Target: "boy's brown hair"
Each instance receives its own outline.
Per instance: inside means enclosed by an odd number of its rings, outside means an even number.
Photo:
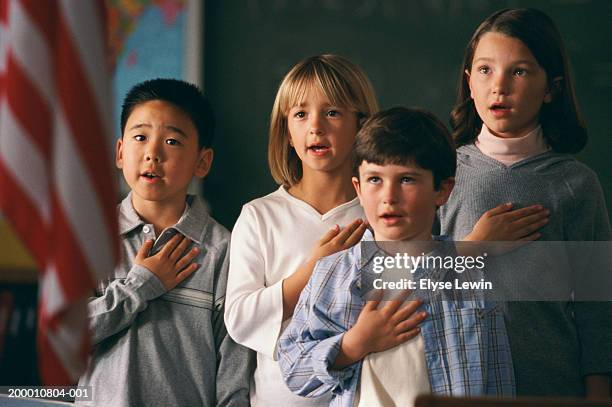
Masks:
[[[359,178],[359,168],[363,161],[379,165],[387,165],[391,164],[402,165],[415,164],[424,169],[432,171],[434,182],[434,188],[438,190],[442,181],[455,176],[456,167],[456,150],[449,132],[440,120],[430,112],[416,108],[394,107],[377,113],[365,122],[356,137],[353,153],[353,175]]]

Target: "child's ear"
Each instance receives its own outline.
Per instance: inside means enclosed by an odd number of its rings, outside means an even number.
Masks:
[[[360,187],[359,178],[355,177],[352,177],[352,183],[354,187],[360,201],[361,201],[361,194]]]
[[[549,103],[551,102],[561,93],[563,77],[561,76],[560,76],[553,78],[552,85],[548,87],[547,92],[544,97],[543,103]]]
[[[451,177],[441,181],[439,188],[436,192],[436,196],[435,203],[437,207],[441,206],[446,203],[454,187],[455,183],[455,177]]]
[[[200,151],[197,164],[196,163],[196,168],[193,175],[199,178],[204,178],[209,172],[211,168],[213,160],[214,154],[212,148],[202,148]]]
[[[470,73],[468,69],[465,69],[464,71],[465,75],[465,79],[468,84],[468,86],[470,90],[470,96],[473,100],[473,95],[471,82],[471,78]]]
[[[118,169],[122,169],[123,164],[122,149],[122,137],[121,137],[117,140],[116,145],[116,153],[115,162],[116,166]]]

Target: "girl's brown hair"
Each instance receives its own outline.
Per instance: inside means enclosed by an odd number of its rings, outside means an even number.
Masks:
[[[302,102],[308,90],[314,87],[320,90],[329,100],[332,105],[349,109],[357,113],[360,122],[379,110],[372,85],[363,71],[355,64],[340,56],[328,54],[324,54],[308,58],[300,62],[289,71],[282,81],[276,96],[271,115],[268,150],[268,161],[273,178],[279,185],[292,186],[299,182],[302,177],[302,169],[301,162],[295,151],[289,144],[288,117],[289,110]]]
[[[579,110],[568,60],[561,36],[554,22],[544,12],[534,9],[522,8],[524,9],[503,9],[489,16],[475,31],[465,50],[463,63],[461,67],[456,103],[451,113],[450,122],[453,136],[458,147],[473,143],[481,129],[482,121],[477,112],[470,94],[468,79],[465,71],[471,72],[473,57],[480,38],[488,32],[499,33],[522,41],[531,52],[539,64],[546,72],[549,88],[552,92],[553,100],[542,105],[540,112],[540,122],[546,140],[554,151],[566,153],[577,153],[583,149],[587,141],[587,130]],[[560,82],[554,82],[559,77]]]

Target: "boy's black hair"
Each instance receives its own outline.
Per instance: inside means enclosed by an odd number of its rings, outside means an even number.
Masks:
[[[403,165],[415,164],[424,169],[432,171],[434,182],[434,188],[438,190],[442,181],[454,176],[456,168],[456,150],[450,134],[442,122],[431,113],[421,109],[400,107],[395,107],[377,113],[367,120],[357,134],[353,151],[353,174],[358,177],[358,170],[363,161],[379,165],[386,165],[390,164]]]
[[[212,109],[208,100],[197,86],[181,80],[157,78],[157,79],[148,80],[135,85],[126,95],[123,102],[121,116],[121,130],[123,134],[128,119],[133,110],[139,105],[150,101],[157,100],[167,102],[175,106],[185,113],[193,123],[198,133],[198,144],[200,149],[211,147],[214,135],[214,118]]]

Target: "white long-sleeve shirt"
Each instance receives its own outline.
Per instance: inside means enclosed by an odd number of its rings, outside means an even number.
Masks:
[[[274,358],[277,341],[282,330],[291,320],[282,321],[283,310],[282,281],[293,273],[308,260],[314,244],[334,225],[345,226],[357,218],[364,218],[364,214],[357,198],[339,206],[322,215],[307,203],[292,196],[282,187],[267,196],[253,200],[244,206],[232,232],[228,281],[226,293],[225,323],[230,336],[238,343],[257,351],[257,365],[251,390],[251,405],[256,406],[327,406],[332,395],[314,399],[303,398],[292,394],[283,381],[278,363]]]

